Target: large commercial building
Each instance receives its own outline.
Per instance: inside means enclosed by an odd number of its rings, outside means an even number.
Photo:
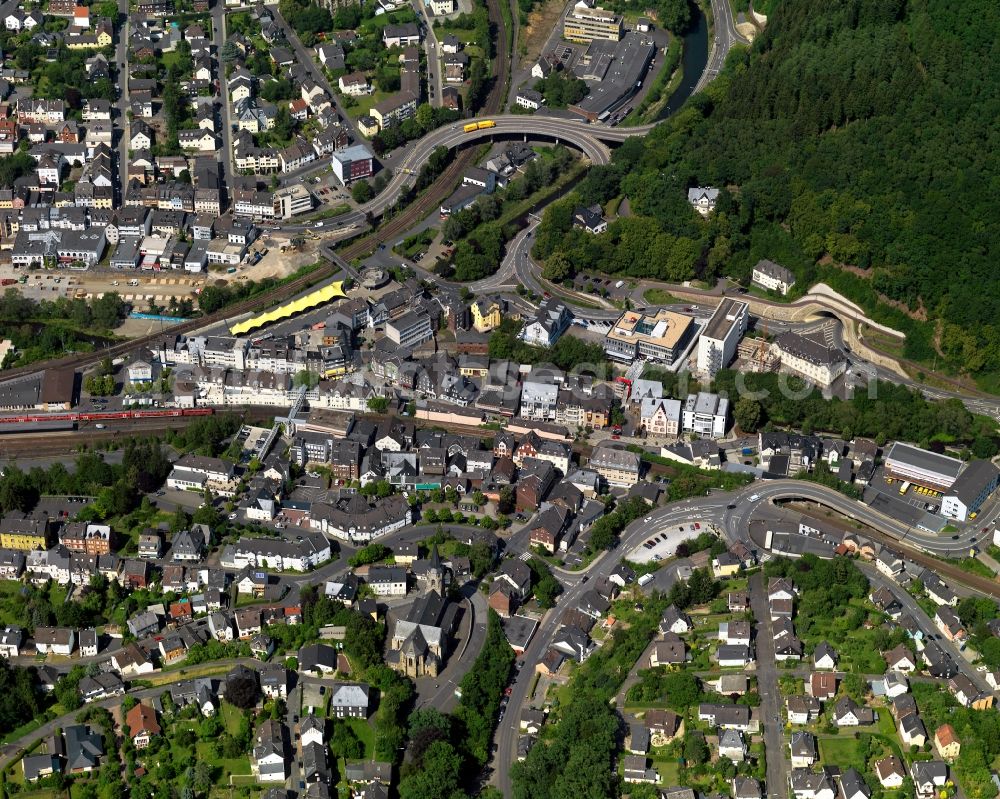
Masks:
[[[772,352],[777,355],[783,368],[803,377],[817,385],[828,386],[845,373],[847,367],[846,358],[840,350],[809,337],[790,332],[779,335],[772,346]]]
[[[738,300],[726,298],[719,305],[699,337],[697,355],[697,370],[712,378],[719,370],[726,367],[735,356],[739,342],[747,329],[749,313],[749,304]]]
[[[961,460],[926,450],[900,442],[894,442],[889,448],[884,457],[884,471],[888,477],[913,483],[917,485],[943,492],[947,492],[954,486],[964,465]]]
[[[941,515],[959,521],[965,521],[977,514],[987,499],[997,488],[1000,471],[994,464],[986,460],[974,460],[968,464],[942,499]]]
[[[565,17],[563,35],[565,39],[576,42],[588,43],[596,39],[605,39],[616,42],[622,38],[624,30],[621,16],[600,7],[590,7],[582,0]]]
[[[652,315],[636,311],[626,311],[617,320],[606,336],[604,344],[605,351],[609,358],[630,363],[637,359],[661,362],[670,365],[683,353],[696,330],[692,317],[666,310],[661,310]]]
[[[574,74],[588,83],[589,93],[577,103],[568,107],[570,111],[583,117],[592,122],[606,119],[616,112],[621,111],[640,88],[656,55],[656,48],[653,42],[633,32],[627,32],[619,42],[599,38],[591,42],[581,61],[574,69]]]

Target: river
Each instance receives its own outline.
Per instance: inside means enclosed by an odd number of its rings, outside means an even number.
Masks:
[[[698,5],[693,4],[697,15],[696,23],[684,37],[682,58],[683,78],[681,83],[657,116],[656,121],[663,120],[678,110],[692,94],[707,64],[709,52],[708,24],[706,16]]]

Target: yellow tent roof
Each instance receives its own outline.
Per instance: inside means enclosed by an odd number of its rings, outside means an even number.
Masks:
[[[343,283],[338,281],[316,290],[307,295],[265,313],[236,324],[230,328],[233,335],[241,335],[266,325],[295,315],[304,311],[309,310],[338,298],[347,297],[342,288]]]

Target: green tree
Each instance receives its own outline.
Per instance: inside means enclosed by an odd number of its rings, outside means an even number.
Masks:
[[[763,413],[761,405],[757,400],[746,397],[742,397],[735,403],[733,411],[735,421],[742,431],[746,433],[753,433],[757,431],[761,425]]]
[[[351,194],[354,201],[359,204],[363,204],[368,202],[373,198],[374,193],[370,184],[367,181],[361,180],[353,183],[351,190]]]

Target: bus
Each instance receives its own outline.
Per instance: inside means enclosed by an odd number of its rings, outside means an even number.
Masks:
[[[485,120],[487,121],[482,121],[477,124],[478,129],[487,129],[496,127],[496,122],[491,120]]]
[[[478,129],[478,123],[473,122],[473,123],[466,124],[463,128],[464,132],[472,132]]]
[[[904,481],[899,490],[899,495],[905,495],[909,489],[912,484],[908,481]]]

